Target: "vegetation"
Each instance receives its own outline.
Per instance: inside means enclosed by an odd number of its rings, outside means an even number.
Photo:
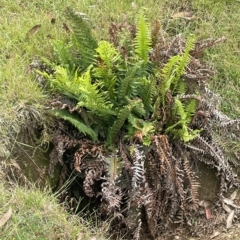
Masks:
[[[89,240],[94,239],[107,239],[101,236],[100,232],[95,232],[87,227],[87,222],[83,221],[78,215],[69,215],[63,207],[59,206],[54,195],[51,194],[49,190],[40,190],[32,185],[28,190],[21,187],[10,188],[2,183],[0,183],[1,194],[0,201],[0,216],[3,216],[11,208],[8,221],[1,227],[0,238],[4,240],[11,239],[65,239],[85,239]]]
[[[173,221],[191,222],[191,216],[198,207],[197,183],[192,163],[200,160],[213,167],[221,178],[221,185],[219,191],[220,203],[230,184],[238,187],[239,182],[231,166],[238,163],[238,122],[231,119],[221,113],[217,105],[220,99],[216,94],[205,88],[205,82],[212,73],[211,69],[198,63],[198,57],[204,55],[205,60],[213,60],[216,70],[210,85],[220,93],[223,98],[222,110],[235,118],[239,116],[237,93],[238,89],[239,71],[236,61],[238,56],[237,37],[237,10],[235,1],[223,1],[216,3],[208,1],[179,1],[172,3],[166,1],[156,4],[155,1],[150,1],[144,15],[139,13],[140,6],[146,1],[131,2],[121,1],[118,5],[107,1],[84,4],[80,1],[68,3],[81,11],[78,15],[69,11],[66,20],[62,14],[67,6],[61,1],[52,3],[19,1],[20,4],[3,2],[0,11],[8,17],[3,19],[1,29],[14,25],[15,29],[0,37],[4,46],[0,61],[3,66],[1,76],[1,156],[11,156],[13,142],[16,147],[22,136],[21,131],[31,137],[34,128],[41,132],[39,144],[43,146],[51,138],[54,148],[51,154],[50,174],[58,162],[63,166],[60,182],[64,182],[70,175],[71,170],[83,185],[84,194],[94,199],[103,219],[115,217],[111,220],[113,229],[116,234],[125,234],[125,230],[137,239],[142,235],[147,223],[148,229],[144,232],[155,237]],[[203,40],[213,35],[219,37],[223,35],[229,36],[232,30],[234,34],[224,43],[210,50],[203,50],[223,40],[222,38]],[[66,121],[51,119],[51,125],[43,113],[44,101],[53,108],[47,112]],[[48,79],[48,86],[40,75],[36,75],[38,82],[32,81],[33,77],[29,72],[36,68]],[[27,67],[32,58],[37,54],[49,60],[47,65],[34,61]],[[158,210],[153,218],[152,209],[156,209],[155,204],[165,200],[166,207]],[[191,74],[202,66],[204,79]],[[165,192],[153,191],[160,181]],[[165,51],[165,57],[156,56],[157,51]],[[231,129],[233,141],[226,140]],[[35,19],[35,25],[29,25],[28,19]],[[149,17],[153,31],[147,22],[145,16]],[[225,28],[230,20],[232,29]],[[194,33],[197,39],[190,37],[188,33]],[[21,25],[21,32],[16,35],[17,29]],[[47,91],[49,84],[52,90],[51,94]],[[107,33],[109,25],[110,37],[109,42]],[[44,87],[43,91],[39,89],[39,84]],[[231,12],[231,21],[229,17],[227,11]],[[179,184],[188,182],[189,186]],[[151,21],[157,17],[159,21]],[[78,199],[76,195],[69,196]],[[16,21],[16,14],[20,20]],[[136,15],[138,20],[135,26]],[[71,28],[74,34],[69,33]],[[181,37],[176,35],[182,33]]]
[[[52,174],[58,161],[63,167],[61,184],[73,174],[79,182],[83,182],[83,189],[86,196],[101,202],[95,204],[102,219],[111,219],[111,227],[117,238],[126,235],[135,239],[140,239],[149,234],[153,239],[164,234],[163,229],[173,227],[172,222],[190,223],[199,207],[198,189],[199,185],[195,175],[194,168],[189,166],[199,161],[213,167],[221,178],[218,193],[220,202],[224,201],[224,195],[231,186],[239,187],[240,182],[230,163],[239,161],[238,156],[229,156],[219,143],[219,139],[225,139],[230,129],[238,140],[239,121],[230,119],[220,111],[214,102],[209,99],[213,97],[217,101],[218,97],[208,89],[206,82],[214,71],[199,60],[199,52],[226,39],[209,39],[195,43],[195,39],[191,36],[187,41],[178,35],[170,39],[161,35],[158,21],[153,22],[152,32],[143,13],[138,14],[136,25],[127,23],[123,26],[112,23],[109,30],[111,42],[101,40],[97,45],[97,41],[92,33],[89,21],[85,16],[68,8],[66,13],[72,30],[72,38],[66,43],[53,42],[58,58],[57,64],[47,61],[46,71],[36,71],[46,78],[54,97],[50,102],[50,113],[67,121],[56,120],[53,130],[53,149],[51,153],[51,169]],[[125,29],[126,39],[122,41],[121,34]],[[73,191],[70,195],[77,199],[77,195]]]
[[[63,25],[65,21],[63,13],[67,6],[71,5],[82,12],[87,14],[94,24],[93,29],[98,39],[102,38],[106,39],[109,25],[111,20],[118,23],[124,20],[128,20],[132,22],[138,12],[139,6],[146,6],[146,15],[151,20],[157,16],[164,30],[174,35],[180,33],[184,35],[191,33],[195,34],[198,39],[206,38],[214,36],[219,37],[224,36],[228,37],[226,43],[218,47],[208,50],[204,52],[204,57],[211,62],[213,62],[217,71],[211,82],[212,86],[223,99],[220,104],[226,114],[235,118],[239,116],[238,91],[239,78],[238,61],[238,44],[239,34],[237,22],[238,18],[238,2],[222,0],[217,2],[207,1],[201,2],[193,0],[189,2],[183,0],[179,0],[172,3],[165,1],[158,3],[154,1],[141,1],[129,3],[128,1],[122,1],[117,4],[106,1],[101,1],[96,3],[72,0],[68,3],[60,1],[50,2],[38,2],[30,3],[24,0],[12,3],[3,0],[1,3],[1,31],[5,34],[1,34],[1,84],[2,88],[1,101],[2,105],[1,112],[2,125],[1,130],[2,135],[1,146],[2,156],[9,151],[4,146],[11,144],[8,137],[9,133],[8,124],[10,121],[12,127],[11,131],[15,132],[19,130],[19,125],[24,124],[25,118],[20,122],[18,117],[18,104],[26,108],[30,105],[39,111],[41,104],[44,100],[44,96],[37,86],[36,82],[32,81],[32,76],[26,73],[29,64],[35,56],[41,55],[50,58],[52,55],[51,39],[67,39],[68,35]],[[194,18],[181,16],[176,18],[171,18],[174,14],[181,12],[188,12]],[[35,26],[41,24],[39,31],[34,32],[26,39],[27,33]],[[239,148],[237,144],[229,145],[233,149]],[[30,91],[23,91],[28,88]]]
[[[169,111],[166,113],[172,120],[167,119],[166,126],[166,131],[186,142],[197,136],[200,130],[187,130],[192,117],[195,113],[196,106],[195,99],[190,99],[185,108],[179,96],[186,93],[185,81],[181,77],[185,72],[185,67],[190,61],[190,52],[194,47],[193,39],[190,39],[182,56],[178,55],[170,58],[162,70],[158,66],[155,58],[153,63],[149,54],[151,49],[151,41],[150,28],[143,14],[138,16],[138,22],[136,28],[136,37],[128,44],[133,45],[133,49],[127,50],[124,54],[112,44],[106,41],[102,41],[98,44],[91,33],[91,29],[82,17],[78,17],[72,10],[68,9],[68,16],[72,22],[74,34],[72,40],[69,45],[63,45],[61,41],[54,43],[61,65],[52,66],[55,72],[54,74],[42,73],[48,80],[51,87],[54,92],[58,92],[73,100],[77,101],[75,106],[69,112],[81,112],[85,111],[85,114],[80,114],[83,120],[78,120],[73,114],[71,115],[63,110],[50,110],[53,114],[71,122],[77,127],[79,131],[88,134],[95,142],[100,135],[107,145],[114,144],[117,136],[121,129],[125,127],[130,134],[129,137],[133,137],[140,134],[144,145],[150,145],[150,134],[158,130],[156,126],[161,117],[157,114],[158,109],[170,106],[167,100],[167,93],[171,92],[174,104],[173,112]],[[163,80],[160,84],[159,78],[162,76]],[[127,120],[128,126],[123,125]],[[111,38],[117,38],[113,34]],[[126,48],[126,46],[121,46],[121,48]],[[68,107],[67,103],[64,108]],[[156,54],[153,49],[153,54]]]

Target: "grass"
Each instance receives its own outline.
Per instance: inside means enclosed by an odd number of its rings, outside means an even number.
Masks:
[[[226,36],[227,42],[205,52],[204,59],[211,62],[216,69],[216,73],[210,84],[213,90],[222,97],[221,109],[228,115],[234,118],[240,118],[239,94],[240,90],[240,45],[239,16],[240,0],[185,0],[167,1],[143,0],[133,1],[123,0],[119,1],[103,0],[71,0],[67,1],[61,0],[39,1],[17,0],[13,1],[1,0],[0,5],[0,122],[0,158],[4,159],[10,155],[11,146],[15,136],[26,123],[27,114],[23,115],[19,109],[35,109],[42,117],[43,105],[47,99],[47,93],[39,87],[30,70],[29,65],[33,59],[41,56],[52,59],[53,55],[51,39],[65,39],[69,37],[63,26],[65,22],[64,9],[68,6],[73,6],[76,10],[87,14],[93,23],[93,30],[99,39],[107,38],[109,22],[134,21],[136,14],[143,9],[150,20],[159,19],[163,29],[171,35],[182,34],[186,36],[192,33],[199,39]],[[1,184],[0,190],[5,193],[0,195],[0,216],[4,213],[10,205],[14,206],[12,219],[8,223],[0,234],[0,239],[50,239],[45,236],[35,235],[38,231],[47,233],[52,237],[54,232],[54,225],[58,234],[65,234],[69,231],[73,231],[72,239],[76,238],[79,231],[71,230],[72,222],[70,224],[68,218],[62,210],[58,210],[53,198],[49,193],[42,193],[35,189],[25,190],[21,188],[7,189]],[[172,14],[189,10],[197,17],[193,21],[180,18],[172,19]],[[31,28],[41,23],[40,31],[28,34]],[[64,240],[69,238],[66,234]]]
[[[12,210],[12,214],[9,220],[2,226],[0,233],[0,240],[6,240],[10,239],[23,240],[27,239],[31,240],[35,239],[50,240],[62,239],[67,240],[80,239],[78,240],[106,239],[101,235],[101,231],[96,232],[95,228],[90,229],[80,217],[76,215],[69,215],[63,208],[58,205],[54,196],[48,190],[41,191],[33,186],[28,189],[16,186],[13,188],[0,183],[0,190],[2,194],[0,196],[0,218],[11,206]]]
[[[223,0],[221,1],[196,1],[195,7],[197,12],[199,12],[199,16],[202,18],[202,22],[196,30],[196,35],[200,37],[219,37],[224,35],[227,39],[226,43],[211,50],[206,53],[206,59],[214,63],[217,72],[211,84],[215,92],[222,96],[222,109],[225,113],[234,118],[239,118],[240,114],[239,99],[238,97],[240,92],[240,71],[239,67],[240,59],[240,41],[239,43],[240,35],[237,24],[239,12],[240,3],[239,1]]]

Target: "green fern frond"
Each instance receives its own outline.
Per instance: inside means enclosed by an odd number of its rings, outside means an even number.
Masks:
[[[107,91],[103,91],[97,82],[93,83],[91,81],[91,76],[90,72],[92,67],[90,66],[87,71],[80,76],[78,76],[77,70],[74,75],[75,76],[71,76],[68,69],[61,66],[57,66],[55,70],[55,75],[46,75],[52,89],[59,92],[64,95],[70,98],[78,101],[78,106],[87,108],[87,110],[92,111],[93,114],[100,116],[106,119],[111,115],[117,115],[113,109],[113,104],[109,100],[109,95]]]
[[[141,13],[138,17],[137,24],[137,28],[136,37],[134,43],[135,51],[138,57],[146,64],[149,60],[149,55],[151,47],[151,39],[150,28],[149,24],[148,24],[145,16]]]
[[[141,67],[137,62],[135,66],[129,66],[127,70],[126,69],[126,74],[125,76],[118,79],[118,86],[117,88],[119,105],[123,105],[124,102],[125,104],[125,99],[127,98],[132,99],[137,96],[138,92],[139,83],[138,70],[142,68]]]
[[[54,70],[56,70],[55,71],[54,75],[51,75],[45,74],[46,79],[49,81],[50,86],[53,91],[57,91],[66,96],[67,96],[72,99],[78,99],[78,94],[74,85],[73,82],[77,81],[77,75],[75,74],[72,76],[69,69],[61,66],[56,66]]]
[[[166,133],[167,132],[179,138],[185,142],[192,140],[198,136],[201,131],[202,130],[192,130],[188,128],[188,124],[190,123],[192,116],[195,112],[196,108],[196,101],[195,99],[191,99],[189,103],[188,103],[186,107],[184,105],[178,98],[175,98],[174,111],[174,115],[172,116],[178,116],[178,121],[174,124],[166,129]]]
[[[183,80],[181,81],[179,81],[177,89],[177,95],[179,95],[186,94],[187,88],[186,82]]]
[[[175,98],[175,102],[174,109],[176,113],[180,118],[183,122],[184,120],[186,124],[190,123],[192,117],[196,111],[196,103],[197,103],[196,99],[190,99],[188,103],[185,104],[182,102],[177,98]]]
[[[63,41],[59,40],[57,41],[52,41],[52,44],[57,55],[61,65],[68,68],[68,69],[73,70],[74,65],[72,60],[72,56],[70,52],[69,46],[64,43]]]
[[[96,80],[96,81],[101,89],[102,89],[108,93],[109,99],[112,103],[114,103],[116,102],[117,92],[115,87],[116,83],[116,75],[106,71],[104,67],[100,67],[102,68],[98,68],[94,75],[96,78],[97,74],[99,77],[101,73],[101,79]],[[95,68],[94,70],[96,70]]]
[[[181,76],[185,73],[185,68],[189,62],[190,60],[190,53],[189,53],[194,47],[195,39],[192,37],[190,37],[187,42],[183,55],[179,55],[171,57],[168,62],[164,67],[162,70],[162,75],[161,73],[162,81],[161,92],[162,102],[164,106],[165,104],[165,94],[170,88],[172,92],[180,92],[184,90],[178,88],[183,86],[184,85],[180,84],[179,85]]]
[[[188,142],[191,141],[197,137],[198,137],[201,132],[201,130],[193,130],[186,128],[186,126],[182,127],[184,128],[177,129],[173,129],[172,128],[171,133],[173,136],[178,138],[184,142]]]
[[[130,114],[135,107],[141,103],[141,101],[139,100],[135,100],[130,103],[131,104],[126,105],[120,109],[117,115],[117,118],[110,129],[108,134],[107,141],[107,145],[110,145],[114,143],[116,137],[120,130],[123,126],[125,122],[128,118]]]
[[[132,114],[130,114],[128,118],[129,123],[130,123],[128,127],[128,133],[130,137],[136,137],[136,136],[140,139],[138,140],[142,140],[143,145],[148,146],[151,144],[151,139],[150,141],[151,134],[153,134],[155,130],[155,122],[143,121],[145,120],[136,117]]]
[[[143,102],[145,110],[149,112],[153,111],[153,99],[157,92],[156,91],[157,88],[156,83],[156,78],[154,77],[149,77],[149,79],[143,78],[140,83],[139,91],[139,95]]]
[[[180,64],[176,73],[177,73],[176,77],[178,80],[185,71],[185,68],[189,62],[190,60],[190,51],[194,49],[195,40],[196,39],[192,36],[188,38],[184,51],[183,55],[182,56],[182,60],[181,58]]]
[[[165,65],[162,70],[161,76],[162,78],[161,90],[160,91],[163,105],[165,105],[165,96],[167,92],[170,88],[173,82],[176,82],[176,77],[178,69],[178,67],[180,64],[181,58],[182,60],[181,56],[177,55],[172,57],[171,57],[167,63]]]
[[[178,87],[179,80],[181,76],[185,73],[185,68],[188,64],[190,61],[190,51],[194,49],[195,38],[191,36],[187,41],[184,51],[183,55],[181,56],[181,60],[179,61],[179,65],[177,67],[176,71],[176,75],[173,82],[173,90],[176,90]]]
[[[78,106],[85,107],[89,110],[96,114],[96,115],[101,116],[107,118],[109,114],[110,115],[115,115],[115,113],[112,109],[113,105],[109,100],[108,92],[101,90],[98,83],[92,83],[91,81],[90,70],[91,72],[91,67],[89,67],[87,71],[78,79],[80,79],[79,83],[78,90],[80,94],[79,99]]]
[[[116,99],[116,90],[115,86],[116,82],[116,72],[114,71],[121,60],[121,57],[119,53],[114,47],[113,45],[105,41],[101,41],[99,44],[98,48],[96,49],[97,55],[95,56],[98,61],[97,60],[96,66],[93,70],[94,76],[98,78],[98,81],[101,86],[104,90],[108,91],[110,99],[113,101],[117,100]]]
[[[136,98],[132,100],[127,97],[125,98],[127,102],[126,106],[128,104],[134,103],[132,102],[138,101],[138,104],[134,107],[133,111],[132,111],[134,115],[138,117],[142,117],[146,115],[146,111],[143,104],[142,99],[137,97]]]
[[[130,114],[128,118],[129,123],[136,129],[134,130],[140,130],[142,132],[143,136],[146,135],[148,135],[146,134],[154,129],[154,122],[149,122],[145,121],[142,119],[138,118],[132,114]]]
[[[144,105],[141,99],[139,99],[139,104],[137,105],[136,106],[132,111],[134,115],[138,116],[139,117],[144,117],[146,115],[146,111],[144,107]]]
[[[175,98],[175,102],[174,109],[175,110],[177,115],[180,117],[181,121],[187,122],[187,116],[188,116],[186,112],[185,111],[183,103],[177,98]]]
[[[84,134],[89,136],[93,141],[97,141],[97,135],[93,130],[93,129],[88,126],[81,121],[77,115],[71,114],[65,110],[50,110],[49,113],[55,116],[63,119],[69,122],[75,126],[78,130]]]
[[[185,109],[187,110],[185,110],[187,114],[188,124],[191,120],[192,116],[196,113],[197,101],[196,99],[191,99],[187,105]]]
[[[184,132],[182,135],[182,139],[184,142],[188,142],[193,140],[193,139],[197,138],[202,131],[201,129],[197,129],[195,130],[187,129],[189,130],[185,131]]]
[[[83,70],[86,70],[88,66],[89,66],[93,63],[95,59],[94,56],[96,52],[95,51],[98,45],[96,40],[93,36],[91,30],[91,28],[89,22],[80,15],[74,12],[71,8],[67,8],[66,12],[66,16],[67,18],[70,22],[70,27],[72,28],[73,32],[73,39],[72,43],[76,46],[80,54],[80,57],[78,66],[83,67]]]
[[[100,42],[97,48],[96,49],[97,54],[96,57],[99,57],[107,67],[109,69],[113,67],[116,63],[117,62],[119,61],[121,57],[119,52],[117,52],[117,51],[113,45],[113,44],[110,43],[106,41],[100,41]]]

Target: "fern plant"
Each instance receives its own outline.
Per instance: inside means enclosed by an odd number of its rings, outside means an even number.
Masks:
[[[193,55],[194,38],[190,37],[187,42],[176,37],[169,45],[164,46],[164,52],[160,46],[154,46],[151,40],[149,27],[144,16],[139,14],[136,29],[136,37],[132,38],[127,48],[105,41],[100,41],[97,45],[89,27],[89,21],[76,14],[71,10],[68,14],[74,34],[66,50],[60,41],[55,48],[58,53],[60,65],[51,64],[55,74],[41,73],[47,78],[52,91],[65,96],[51,102],[54,109],[49,111],[53,116],[64,119],[69,125],[61,122],[54,140],[54,149],[51,155],[51,164],[55,166],[57,160],[63,162],[83,180],[83,187],[86,195],[97,199],[101,198],[101,206],[99,211],[107,218],[117,214],[122,217],[114,219],[122,224],[126,224],[130,231],[136,233],[142,231],[141,226],[143,220],[148,223],[148,229],[153,238],[163,235],[157,233],[158,229],[166,229],[175,219],[179,222],[179,213],[186,222],[191,222],[191,213],[196,211],[199,206],[197,192],[198,184],[190,167],[192,160],[200,160],[216,168],[218,174],[221,178],[221,193],[225,192],[227,180],[231,186],[240,186],[219,146],[214,140],[212,131],[213,127],[223,116],[198,95],[195,87],[202,78],[201,70],[207,71]],[[189,77],[195,78],[196,82],[190,90],[187,84]],[[231,121],[225,119],[222,126],[232,125]],[[214,120],[210,123],[206,112],[210,112],[209,116]],[[204,89],[205,84],[201,84],[201,90]],[[159,214],[153,214],[156,208]],[[76,128],[68,127],[71,123]],[[203,127],[205,133],[200,135]],[[87,154],[91,159],[84,158]],[[90,140],[81,135],[87,135]],[[160,204],[156,205],[159,200]]]
[[[52,75],[43,73],[47,78],[52,89],[72,99],[77,102],[76,108],[86,112],[88,117],[79,116],[80,125],[76,125],[77,118],[72,119],[66,112],[58,111],[53,114],[66,120],[75,125],[79,130],[88,135],[95,141],[100,133],[107,145],[113,145],[118,136],[119,132],[123,131],[127,136],[135,138],[147,145],[151,144],[150,135],[159,130],[155,121],[161,116],[155,116],[156,109],[166,109],[167,100],[166,96],[169,91],[175,103],[173,110],[167,109],[167,115],[172,117],[175,122],[166,123],[167,128],[162,130],[167,133],[179,138],[184,141],[192,140],[198,133],[198,131],[189,131],[188,126],[191,120],[193,110],[191,101],[184,107],[182,102],[176,96],[185,92],[185,87],[184,80],[180,77],[185,73],[185,68],[190,59],[189,51],[193,48],[194,42],[194,38],[190,38],[182,55],[172,56],[162,69],[157,69],[154,65],[150,58],[150,53],[152,45],[149,25],[143,13],[139,14],[136,26],[136,36],[132,41],[131,49],[126,59],[121,53],[121,49],[106,41],[100,41],[98,44],[91,32],[89,21],[77,14],[72,9],[67,9],[67,18],[70,22],[73,34],[68,48],[64,48],[65,45],[61,42],[54,43],[55,51],[57,51],[61,64],[54,67],[55,73]]]

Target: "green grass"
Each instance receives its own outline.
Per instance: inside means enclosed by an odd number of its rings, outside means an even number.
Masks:
[[[48,191],[40,191],[33,186],[29,189],[21,188],[17,186],[12,187],[4,185],[0,182],[0,189],[1,193],[0,198],[0,220],[3,215],[11,206],[12,210],[12,214],[9,220],[2,226],[0,233],[0,239],[3,240],[13,239],[20,240],[31,240],[35,239],[48,240],[53,240],[60,239],[67,240],[80,239],[84,240],[99,239],[107,239],[102,236],[101,230],[97,232],[95,228],[90,229],[90,226],[87,227],[86,223],[77,215],[74,216],[67,213],[63,208],[58,205],[54,196]]]
[[[195,31],[197,36],[202,37],[215,37],[226,36],[227,42],[206,52],[206,59],[214,64],[217,71],[215,76],[211,84],[214,91],[221,95],[223,100],[222,103],[222,109],[225,113],[234,118],[239,118],[240,116],[239,98],[240,88],[240,70],[239,66],[240,62],[240,34],[238,25],[240,2],[231,0],[223,0],[219,1],[196,1],[194,7],[199,14],[199,17],[203,20]]]
[[[100,40],[108,37],[108,26],[110,22],[134,21],[136,15],[140,10],[144,9],[147,17],[151,20],[156,19],[160,20],[163,29],[173,36],[180,33],[186,36],[192,33],[199,39],[226,36],[227,42],[204,52],[204,59],[211,62],[216,70],[216,74],[210,82],[212,89],[222,97],[221,109],[232,118],[240,118],[239,94],[240,90],[240,43],[239,16],[240,0],[183,0],[169,1],[141,0],[135,1],[123,0],[119,1],[105,0],[71,0],[67,1],[61,0],[37,0],[33,1],[25,0],[17,0],[13,1],[1,0],[0,5],[0,137],[0,158],[2,159],[10,154],[11,145],[14,140],[15,135],[26,122],[27,114],[23,115],[24,111],[28,113],[34,108],[42,117],[43,105],[47,99],[47,93],[40,88],[29,68],[29,63],[35,58],[41,56],[51,59],[53,55],[51,39],[68,39],[69,35],[62,26],[66,21],[64,17],[64,9],[70,5],[80,12],[86,13],[92,21],[94,32]],[[49,239],[44,235],[40,235],[44,232],[50,236],[54,234],[54,227],[63,239],[68,239],[67,231],[73,231],[73,240],[78,232],[70,227],[72,223],[62,210],[58,210],[53,198],[47,194],[43,194],[37,190],[31,190],[27,191],[21,188],[7,189],[0,185],[0,190],[5,193],[0,195],[0,216],[12,205],[13,209],[13,215],[0,234],[0,239]],[[171,14],[183,11],[191,11],[198,18],[194,20],[172,19]],[[42,25],[37,33],[31,35],[26,39],[27,32],[38,23]],[[52,18],[56,19],[55,24],[51,23]]]

